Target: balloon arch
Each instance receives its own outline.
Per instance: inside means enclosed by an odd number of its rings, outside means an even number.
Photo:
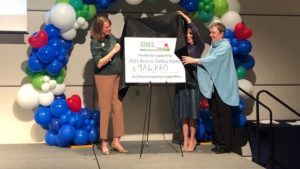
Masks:
[[[69,58],[68,54],[73,46],[72,39],[76,38],[76,29],[86,29],[90,26],[87,21],[93,19],[97,12],[106,9],[113,3],[119,0],[56,0],[56,4],[44,15],[44,27],[39,31],[32,34],[27,40],[32,48],[26,69],[27,77],[30,83],[23,84],[20,88],[17,95],[17,101],[20,106],[27,109],[31,109],[35,108],[35,120],[40,126],[46,130],[45,140],[48,145],[54,145],[62,147],[67,147],[73,144],[80,145],[94,143],[98,141],[99,133],[99,112],[81,107],[81,98],[75,94],[67,98],[64,94],[66,88],[64,81],[66,74],[66,66]],[[247,28],[239,15],[240,9],[240,5],[239,0],[168,0],[172,3],[177,3],[195,19],[203,21],[208,28],[212,22],[222,22],[226,27],[225,38],[229,39],[231,43],[240,87],[251,93],[253,92],[253,84],[244,78],[248,70],[252,69],[255,63],[253,57],[249,54],[252,48],[250,41],[246,39],[251,37],[252,33],[251,29]],[[209,113],[207,100],[200,100],[200,107],[202,111],[201,117],[198,121],[197,140],[212,140],[214,131]],[[240,93],[241,99],[239,108],[237,107],[233,116],[234,127],[243,127],[247,121],[244,112],[246,96]],[[137,5],[144,0],[124,0],[131,5]],[[146,0],[150,3],[159,3],[154,0]]]

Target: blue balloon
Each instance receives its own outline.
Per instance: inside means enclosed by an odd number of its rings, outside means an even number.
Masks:
[[[242,97],[238,98],[240,99],[239,106],[235,106],[233,110],[234,113],[239,113],[243,112],[245,108],[245,103],[246,105],[245,101]]]
[[[63,48],[63,44],[61,40],[59,39],[50,39],[52,40],[48,41],[47,45],[53,48],[55,52],[56,54],[57,52],[57,51]]]
[[[49,124],[49,131],[55,134],[57,134],[59,130],[60,126],[59,119],[56,118],[52,118]]]
[[[51,116],[50,110],[49,107],[41,106],[40,106],[35,110],[35,114],[34,117],[36,122],[41,125],[48,125],[52,117]]]
[[[46,69],[49,74],[54,75],[54,76],[59,74],[60,73],[62,68],[63,68],[63,64],[57,59],[54,59],[51,63],[47,65]]]
[[[230,40],[234,38],[235,38],[235,36],[233,31],[229,29],[226,29],[224,35],[224,37]]]
[[[239,45],[239,40],[235,38],[232,38],[230,42],[231,46],[234,47],[238,47]]]
[[[28,61],[28,67],[30,70],[31,71],[37,73],[43,71],[44,67],[42,63],[40,62],[35,54],[31,54],[31,55]]]
[[[61,99],[66,100],[66,98],[65,94],[60,94],[62,95],[57,95],[53,96],[55,97],[55,100]]]
[[[53,146],[57,145],[57,135],[55,135],[55,134],[48,131],[47,131],[45,135],[45,140],[48,145]]]
[[[85,119],[91,119],[93,114],[91,113],[93,113],[90,109],[86,108],[83,108],[83,110],[82,108],[80,112]]]
[[[82,115],[80,114],[76,114],[72,116],[69,118],[69,123],[73,126],[78,129],[79,128],[81,128],[84,124],[84,119]]]
[[[181,2],[181,6],[188,12],[195,12],[197,10],[198,6],[199,0],[182,0]]]
[[[92,128],[89,132],[88,134],[89,140],[91,143],[97,143],[99,140],[99,129],[97,128]]]
[[[61,49],[57,51],[57,58],[62,64],[64,66],[68,63],[69,59],[66,49],[62,48]]]
[[[77,130],[76,130],[75,134],[74,143],[77,145],[84,145],[88,143],[89,141],[89,135],[87,131],[83,129],[79,129]]]
[[[69,122],[71,115],[65,114],[61,115],[59,118],[59,122],[61,126],[65,124],[69,123]]]
[[[107,9],[110,5],[110,0],[100,0],[94,5],[96,5],[96,9],[99,11],[100,10]]]
[[[39,60],[40,61],[43,63],[47,64],[53,61],[55,57],[55,53],[53,48],[47,45],[46,46],[42,46],[41,49],[40,47],[37,53],[37,57]]]
[[[203,124],[201,119],[199,119],[198,118],[197,123],[196,138],[198,141],[203,139],[204,138],[205,128],[204,124]]]
[[[46,25],[44,29],[46,32],[48,36],[48,40],[56,38],[59,38],[60,36],[60,30],[53,25],[51,24],[47,24],[49,25]]]
[[[252,45],[251,45],[250,41],[246,40],[241,40],[239,43],[238,47],[239,51],[239,54],[242,55],[248,55],[252,49]]]
[[[235,46],[234,47],[233,45],[232,50],[233,55],[237,55],[239,52],[239,48]]]
[[[65,147],[70,145],[75,137],[75,129],[72,125],[68,124],[66,124],[62,126],[59,130],[57,137],[57,142],[59,146]]]
[[[68,52],[73,46],[73,42],[70,40],[68,40],[60,39],[62,43],[64,50],[65,48]]]
[[[56,117],[60,118],[59,117],[67,112],[68,108],[67,102],[65,100],[61,99],[56,99],[58,100],[54,100],[54,101],[50,106],[50,111],[52,116]]]

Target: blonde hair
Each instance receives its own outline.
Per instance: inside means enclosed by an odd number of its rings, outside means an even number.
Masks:
[[[104,23],[105,22],[109,23],[110,25],[112,24],[110,19],[106,17],[102,16],[97,16],[99,17],[96,17],[93,21],[91,28],[91,33],[90,31],[91,37],[92,39],[101,40],[105,37],[104,36],[102,31]]]

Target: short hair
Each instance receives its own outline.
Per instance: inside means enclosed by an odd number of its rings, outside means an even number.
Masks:
[[[224,34],[225,32],[226,27],[225,26],[223,23],[219,22],[214,22],[210,27],[210,28],[215,27],[217,28],[219,32]]]
[[[106,17],[102,16],[97,16],[99,17],[96,17],[93,21],[91,28],[91,38],[99,40],[102,40],[104,38],[103,35],[102,30],[104,23],[104,22],[108,22],[111,25],[112,24],[110,19]]]

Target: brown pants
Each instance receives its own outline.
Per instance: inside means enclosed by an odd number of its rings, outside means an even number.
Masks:
[[[122,103],[118,98],[119,79],[120,79],[118,75],[95,75],[95,80],[98,93],[99,106],[100,112],[100,138],[103,139],[107,139],[108,137],[108,131],[109,121],[112,114],[113,124],[113,133],[114,137],[120,137],[124,135],[125,133],[124,129],[123,108]]]

